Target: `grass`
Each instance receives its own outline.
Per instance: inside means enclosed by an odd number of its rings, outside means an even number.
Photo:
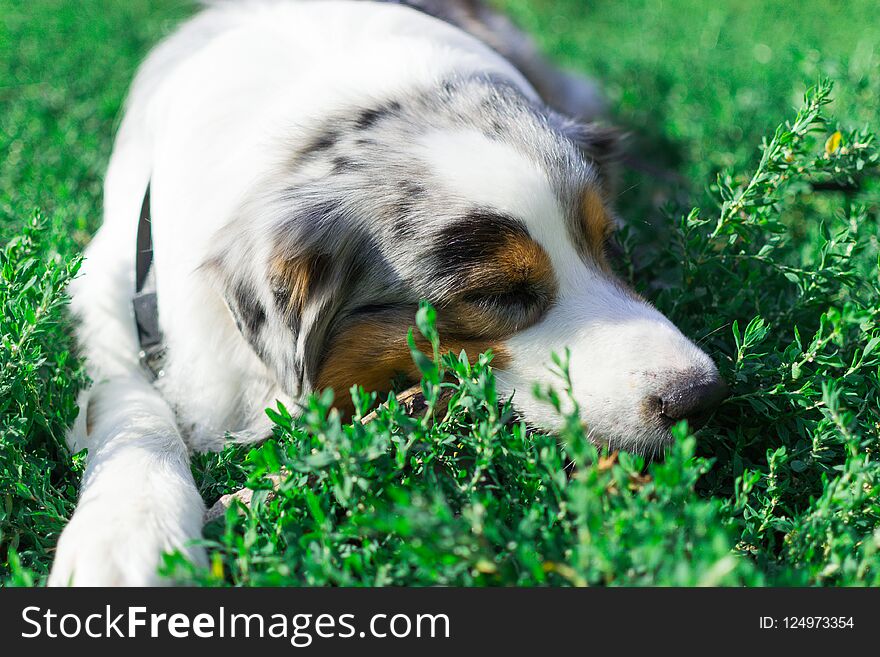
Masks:
[[[677,426],[677,441],[662,463],[645,464],[638,456],[597,454],[571,417],[559,436],[532,434],[509,420],[510,407],[496,397],[488,357],[471,364],[452,355],[417,355],[429,401],[443,385],[455,390],[448,412],[436,418],[406,416],[392,402],[368,426],[341,424],[325,396],[313,399],[299,420],[276,407],[274,438],[256,449],[198,456],[192,466],[207,503],[245,484],[267,488],[265,475],[286,469],[290,477],[275,497],[258,492],[253,510],[235,507],[205,531],[212,566],[199,571],[172,554],[163,567],[183,581],[212,584],[341,584],[880,585],[880,466],[876,461],[880,428],[880,291],[878,287],[878,160],[871,128],[880,124],[880,29],[869,3],[797,3],[597,2],[586,8],[581,0],[507,0],[501,3],[560,61],[600,77],[619,123],[630,128],[639,156],[676,177],[627,172],[618,205],[631,224],[622,236],[625,276],[715,358],[733,393],[709,425],[694,436]],[[74,5],[47,0],[0,2],[0,244],[0,467],[0,578],[10,585],[42,582],[59,532],[73,508],[83,455],[71,455],[62,447],[64,428],[75,418],[75,391],[85,382],[64,315],[63,286],[76,271],[77,255],[99,223],[101,180],[127,83],[148,47],[192,9],[181,0],[88,0]],[[536,391],[551,405],[565,392],[565,362],[560,359],[558,391]],[[430,308],[421,310],[417,329],[434,339]]]

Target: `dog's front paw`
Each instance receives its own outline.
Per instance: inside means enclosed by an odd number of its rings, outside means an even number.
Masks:
[[[99,504],[97,500],[83,500],[59,539],[56,555],[47,584],[51,586],[152,586],[173,583],[160,577],[158,570],[162,554],[177,549],[196,563],[205,563],[206,559],[203,548],[190,544],[200,535],[203,513],[201,504],[194,509],[179,507],[169,513],[158,514],[153,510],[133,508],[124,509],[112,503]]]

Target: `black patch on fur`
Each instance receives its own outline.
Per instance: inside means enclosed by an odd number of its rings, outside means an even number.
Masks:
[[[353,319],[362,319],[363,317],[392,312],[398,312],[402,309],[411,307],[407,304],[401,303],[385,303],[377,303],[365,304],[355,308],[348,313],[347,321]],[[412,316],[414,317],[418,309],[416,306],[412,311]]]
[[[355,124],[357,128],[362,130],[370,127],[376,123],[384,114],[383,110],[380,107],[363,111],[357,119]]]
[[[274,303],[276,307],[282,315],[288,315],[290,307],[290,292],[288,286],[280,281],[272,280],[272,291]],[[297,321],[296,325],[291,327],[295,331],[299,329],[299,324]]]
[[[332,276],[333,261],[330,255],[323,253],[317,253],[312,256],[311,261],[311,273],[309,285],[307,293],[307,298],[315,295],[324,290],[330,283]]]
[[[233,285],[231,292],[227,294],[226,301],[235,321],[236,327],[260,359],[265,357],[264,349],[260,339],[260,332],[267,319],[265,309],[261,303],[256,299],[252,290],[242,283]]]
[[[401,104],[394,100],[393,102],[374,108],[363,110],[356,120],[355,125],[358,129],[363,130],[370,128],[381,120],[389,115],[401,111]]]
[[[411,199],[405,198],[401,198],[389,206],[389,210],[391,222],[391,229],[394,234],[399,237],[405,236],[412,224],[411,219],[415,205]]]
[[[456,276],[465,268],[493,257],[511,236],[529,237],[528,231],[519,221],[505,214],[485,209],[474,209],[461,219],[444,227],[439,234],[431,260],[437,274],[441,276]]]
[[[602,167],[613,163],[622,156],[624,135],[621,131],[613,127],[590,123],[580,123],[565,118],[556,117],[557,129],[577,146],[582,153],[596,163],[602,172]]]
[[[388,207],[391,221],[391,231],[396,237],[405,238],[411,231],[413,214],[419,203],[423,200],[427,193],[426,188],[418,183],[407,180],[403,180],[397,184],[402,195]]]
[[[333,159],[333,172],[339,174],[363,169],[365,166],[361,163],[356,162],[350,158],[342,156],[339,156]]]
[[[407,215],[399,215],[392,218],[391,230],[395,237],[400,238],[405,238],[410,232],[412,225]]]
[[[248,336],[256,336],[266,321],[266,315],[265,310],[260,302],[256,300],[251,292],[246,286],[240,284],[235,287],[233,292],[234,300],[237,312],[237,320],[240,324],[240,328],[244,328],[244,333]]]
[[[303,155],[307,156],[317,154],[333,147],[338,141],[339,137],[338,133],[333,130],[329,130],[322,133],[303,149]]]

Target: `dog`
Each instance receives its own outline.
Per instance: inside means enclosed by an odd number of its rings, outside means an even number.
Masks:
[[[218,450],[229,440],[258,442],[272,431],[263,409],[280,401],[290,408],[312,391],[332,387],[342,411],[351,385],[387,392],[396,376],[419,380],[404,338],[422,298],[436,305],[443,348],[475,355],[491,348],[497,385],[526,423],[553,431],[559,418],[530,394],[534,382],[559,385],[547,368],[552,351],[570,350],[571,390],[594,440],[630,450],[656,450],[669,443],[671,424],[703,413],[718,402],[723,386],[713,361],[611,271],[605,249],[618,221],[612,206],[614,134],[597,123],[604,105],[594,82],[552,67],[510,21],[476,0],[373,2],[365,0],[235,0],[211,3],[152,51],[135,78],[106,175],[103,224],[88,248],[80,277],[71,284],[71,306],[92,384],[80,397],[80,413],[68,439],[72,450],[89,449],[78,506],[59,540],[50,585],[153,585],[161,553],[176,549],[202,564],[206,555],[192,542],[200,536],[205,508],[188,467],[191,450]]]

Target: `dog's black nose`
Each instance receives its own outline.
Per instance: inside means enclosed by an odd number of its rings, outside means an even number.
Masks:
[[[655,408],[659,411],[662,420],[670,426],[681,420],[687,419],[692,428],[700,427],[710,414],[727,395],[727,387],[716,373],[708,377],[695,377],[691,375],[682,375],[677,377],[664,388],[655,403]]]

